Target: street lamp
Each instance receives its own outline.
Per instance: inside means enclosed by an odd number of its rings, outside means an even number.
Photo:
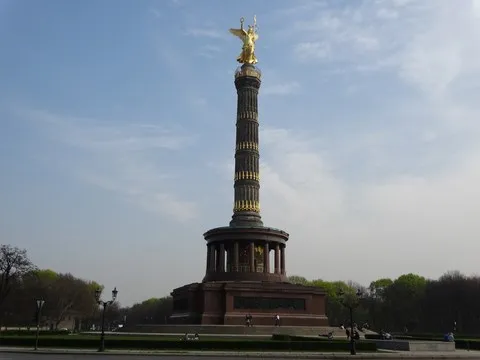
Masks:
[[[37,350],[38,348],[39,331],[40,325],[40,319],[41,311],[45,303],[46,302],[42,299],[37,299],[36,302],[36,332],[35,345],[34,350]]]
[[[107,307],[113,303],[116,300],[118,292],[116,288],[116,286],[112,291],[112,300],[106,301],[101,300],[100,298],[102,290],[98,287],[95,291],[95,298],[98,304],[102,306],[102,316],[101,331],[100,346],[98,350],[99,352],[103,352],[105,349],[105,329],[104,331],[105,323],[105,314]]]
[[[356,355],[355,341],[354,336],[354,329],[353,312],[354,308],[358,307],[360,297],[362,296],[362,292],[358,289],[355,294],[355,298],[352,296],[346,296],[345,292],[342,290],[339,291],[339,296],[342,297],[341,301],[342,305],[349,309],[350,323],[351,332],[350,333],[350,351],[351,355]]]

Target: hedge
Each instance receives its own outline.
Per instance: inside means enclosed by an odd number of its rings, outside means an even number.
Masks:
[[[187,341],[177,340],[137,339],[119,339],[106,337],[105,342],[106,348],[117,349],[170,350],[202,350],[237,351],[324,351],[332,352],[335,351],[349,351],[349,345],[348,341],[299,341],[241,340],[222,341],[208,340],[191,340]],[[38,347],[79,348],[95,348],[99,346],[99,338],[69,337],[48,337],[44,336],[39,338]],[[9,346],[32,347],[35,342],[35,337],[0,337],[0,346]],[[360,351],[376,351],[376,345],[372,342],[358,342],[356,348]]]
[[[345,340],[340,339],[336,339],[330,340],[326,337],[301,336],[290,335],[286,334],[273,334],[271,338],[272,340],[277,341],[321,341],[325,342],[328,341],[341,342],[345,342]]]
[[[12,329],[8,330],[4,330],[0,331],[0,336],[35,336],[36,334],[36,330],[19,330]],[[39,333],[40,336],[44,336],[46,335],[50,336],[67,335],[72,332],[68,330],[40,330]]]

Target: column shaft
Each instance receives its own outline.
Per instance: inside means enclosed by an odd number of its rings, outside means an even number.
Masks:
[[[231,272],[232,262],[232,249],[230,245],[226,250],[226,257],[227,255],[226,262],[226,272]]]
[[[216,271],[216,250],[214,245],[212,244],[209,245],[210,255],[210,265],[209,270],[212,271]]]
[[[282,245],[281,248],[281,274],[284,275],[286,274],[285,257],[285,245]]]
[[[238,272],[239,272],[239,243],[236,241],[234,244],[234,267],[233,271]]]
[[[225,272],[225,246],[222,242],[219,247],[219,271],[221,272]]]
[[[207,255],[206,268],[206,272],[209,272],[211,267],[211,248],[209,244],[207,244]]]
[[[251,242],[249,247],[250,252],[249,256],[250,260],[250,272],[256,272],[255,263],[255,243],[253,242]]]
[[[280,274],[280,249],[279,244],[276,244],[275,247],[275,274]]]
[[[264,245],[264,273],[269,273],[270,271],[270,265],[269,248],[269,244],[267,241]]]
[[[235,86],[237,90],[236,144],[235,158],[234,191],[234,208],[231,225],[236,226],[242,226],[246,224],[253,224],[262,225],[260,214],[259,191],[260,187],[259,178],[259,146],[258,129],[259,125],[258,120],[258,93],[261,83],[261,73],[253,65],[244,65],[240,71],[235,74]]]

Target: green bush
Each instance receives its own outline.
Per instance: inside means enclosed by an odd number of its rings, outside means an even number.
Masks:
[[[291,336],[286,334],[273,334],[271,338],[271,340],[278,341],[291,341]]]
[[[271,338],[271,340],[278,341],[326,341],[337,341],[344,342],[344,340],[339,339],[329,340],[328,338],[324,337],[304,336],[299,336],[284,334],[273,334]]]
[[[345,341],[306,341],[303,339],[300,341],[282,341],[260,340],[249,341],[235,340],[226,341],[208,340],[193,340],[189,341],[175,340],[112,338],[106,337],[105,342],[106,348],[115,349],[161,350],[208,350],[231,351],[344,351],[349,351],[349,343]],[[87,337],[50,337],[44,336],[39,338],[39,347],[78,348],[95,348],[99,346],[99,339]],[[32,347],[35,342],[35,337],[0,337],[0,345],[5,346],[11,346]],[[357,342],[357,349],[360,351],[376,351],[376,345],[372,342]]]

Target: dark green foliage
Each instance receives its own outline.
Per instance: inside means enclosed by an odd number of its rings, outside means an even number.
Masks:
[[[316,280],[309,281],[302,277],[292,276],[289,280],[296,283],[323,287],[327,294],[327,315],[331,326],[345,325],[349,323],[348,309],[342,306],[341,302],[342,298],[338,296],[340,289],[345,293],[360,289],[364,295],[354,313],[354,322],[360,325],[367,321],[372,330],[377,331],[384,330],[388,332],[403,332],[406,327],[408,334],[423,332],[433,332],[441,334],[451,331],[455,333],[472,333],[477,331],[480,318],[478,307],[480,300],[480,276],[467,276],[455,271],[446,273],[437,280],[431,280],[412,273],[402,275],[395,279],[381,278],[372,282],[367,289],[357,284]]]
[[[1,337],[6,337],[15,336],[22,337],[35,336],[36,334],[36,330],[16,330],[12,329],[10,330],[2,330],[1,333]],[[51,331],[39,331],[39,336],[52,336],[67,335],[71,332],[68,330],[53,330]]]
[[[161,298],[151,298],[140,303],[135,304],[129,308],[123,310],[127,317],[127,324],[166,324],[170,315],[172,314],[173,306],[173,299],[170,297],[165,297]]]

